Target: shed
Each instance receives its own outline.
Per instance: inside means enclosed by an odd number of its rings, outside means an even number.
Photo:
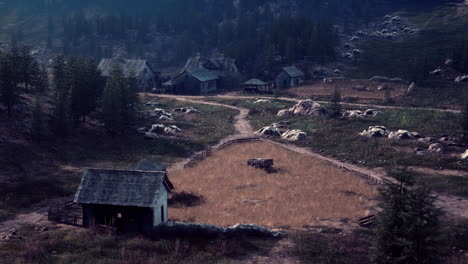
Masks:
[[[160,76],[159,72],[155,71],[151,64],[147,60],[135,59],[120,59],[104,58],[99,62],[98,68],[101,72],[101,75],[105,78],[109,78],[112,68],[116,65],[120,66],[125,76],[128,77],[133,74],[134,74],[137,80],[137,83],[140,91],[150,91],[156,89],[160,87]]]
[[[242,85],[245,92],[264,93],[270,93],[272,92],[268,84],[258,79],[252,79],[247,81]]]
[[[276,84],[278,88],[283,88],[285,89],[297,86],[304,82],[305,76],[304,72],[297,67],[295,66],[287,66],[289,67],[284,67],[281,72],[277,75],[276,80]]]
[[[82,205],[83,209],[83,225],[86,227],[93,227],[99,225],[111,226],[122,232],[129,233],[136,233],[151,234],[153,228],[168,221],[167,199],[168,195],[172,190],[167,180],[166,172],[161,171],[137,171],[107,170],[89,169],[84,171],[81,183],[76,193],[74,202]]]

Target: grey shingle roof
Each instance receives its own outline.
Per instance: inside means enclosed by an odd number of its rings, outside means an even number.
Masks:
[[[157,171],[155,172],[165,171],[167,167],[164,165],[156,161],[149,159],[145,159],[128,168],[130,169],[128,170],[147,171]]]
[[[82,204],[92,204],[141,207],[153,207],[157,205],[161,187],[164,186],[170,193],[170,189],[165,182],[166,172],[127,171],[90,169],[84,171],[81,183],[75,195],[75,202]]]
[[[138,76],[142,71],[146,68],[147,62],[146,60],[134,59],[119,59],[103,58],[100,62],[98,66],[98,68],[101,72],[102,76],[109,77],[112,69],[115,64],[119,64],[122,69],[125,76],[129,76],[132,72]]]
[[[291,78],[295,78],[305,76],[305,75],[300,69],[295,66],[290,66],[288,67],[284,67],[283,69]]]
[[[251,79],[244,83],[244,85],[250,85],[265,86],[268,84],[258,79]]]
[[[203,82],[220,79],[219,78],[219,77],[206,69],[202,68],[196,68],[192,69],[188,69],[187,72],[193,76],[195,78],[202,82]]]
[[[167,167],[164,165],[156,161],[149,159],[145,159],[141,161],[130,167],[129,168],[128,170],[144,171],[153,172],[157,172],[166,171]],[[170,189],[174,189],[174,186],[166,174],[165,178],[165,182]]]

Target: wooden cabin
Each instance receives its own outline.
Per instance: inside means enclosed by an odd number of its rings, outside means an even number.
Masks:
[[[168,195],[173,188],[164,171],[136,171],[106,170],[90,169],[85,171],[80,185],[75,196],[75,203],[82,205],[83,211],[83,226],[90,228],[100,225],[108,226],[117,229],[117,231],[127,233],[140,233],[150,235],[155,227],[168,221],[168,205],[167,203]]]
[[[193,68],[185,71],[180,74],[167,82],[163,84],[164,89],[166,93],[176,94],[197,95],[204,95],[212,93],[216,91],[218,83],[219,77],[213,73],[204,68]]]
[[[137,80],[138,89],[142,92],[156,90],[160,88],[160,73],[154,70],[154,69],[149,62],[145,60],[135,59],[118,59],[104,58],[99,62],[98,68],[101,72],[101,74],[105,79],[109,78],[113,67],[116,65],[120,66],[125,76],[128,77],[134,74]]]
[[[247,81],[242,85],[244,92],[250,93],[269,94],[274,93],[268,84],[258,79],[252,79]]]
[[[276,85],[278,88],[285,89],[297,86],[303,83],[305,79],[305,76],[304,72],[297,67],[295,66],[290,66],[288,67],[284,67],[281,72],[277,75],[276,80]]]

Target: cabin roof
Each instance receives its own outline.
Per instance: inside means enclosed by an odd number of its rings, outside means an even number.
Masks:
[[[90,204],[109,205],[122,206],[145,207],[152,207],[156,206],[159,197],[161,193],[161,187],[165,187],[169,193],[171,188],[165,183],[166,173],[164,172],[133,171],[113,170],[109,170],[89,169],[84,171],[81,183],[75,195],[75,202],[81,204]]]
[[[268,84],[258,79],[252,79],[247,81],[243,84],[246,85],[262,86],[266,86]]]
[[[101,71],[102,76],[109,77],[113,67],[116,64],[120,66],[125,76],[130,76],[131,73],[133,73],[137,76],[141,74],[147,66],[152,72],[153,70],[147,60],[135,59],[122,59],[102,58],[97,68]]]
[[[127,170],[136,171],[158,172],[166,171],[167,167],[164,165],[154,160],[149,159],[145,159],[131,166]],[[170,189],[174,189],[174,186],[167,175],[166,173],[165,178],[165,182]]]
[[[292,78],[295,78],[305,76],[304,72],[297,67],[295,66],[287,66],[289,67],[284,67],[283,70],[284,71]]]
[[[220,79],[219,78],[219,77],[213,73],[208,70],[204,68],[196,68],[192,69],[188,69],[187,72],[195,78],[200,81],[203,82]]]

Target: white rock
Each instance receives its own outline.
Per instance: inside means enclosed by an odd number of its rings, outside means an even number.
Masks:
[[[307,137],[307,133],[306,133],[301,130],[289,130],[285,132],[280,136],[284,139],[290,141],[297,141],[305,139]]]
[[[433,153],[442,153],[444,150],[443,145],[439,143],[434,143],[429,146],[429,151]]]
[[[263,103],[271,103],[271,101],[269,100],[264,99],[260,99],[258,101],[257,99],[254,103],[256,104]]]
[[[371,138],[374,137],[387,137],[389,133],[386,127],[382,126],[370,126],[368,130],[363,131],[360,135],[363,136]]]
[[[404,139],[411,139],[413,138],[412,133],[406,130],[397,130],[399,131],[394,131],[390,133],[389,132],[388,138],[391,139],[397,140]]]
[[[268,136],[281,136],[279,129],[271,126],[266,126],[257,131],[256,133],[261,135]]]
[[[294,115],[292,111],[286,109],[284,110],[280,110],[277,115],[278,117],[282,117],[289,118],[293,116]]]
[[[468,149],[461,155],[461,159],[465,159],[464,160],[468,159]]]

